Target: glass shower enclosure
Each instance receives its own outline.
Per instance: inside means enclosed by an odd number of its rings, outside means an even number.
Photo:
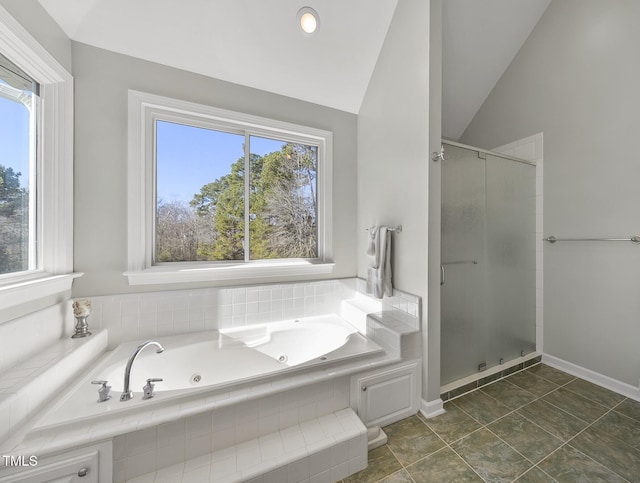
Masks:
[[[443,142],[445,159],[442,163],[441,297],[441,384],[445,385],[478,372],[509,361],[535,350],[536,296],[535,205],[535,165],[453,143]]]

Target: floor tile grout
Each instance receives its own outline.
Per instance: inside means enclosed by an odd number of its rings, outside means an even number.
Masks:
[[[395,461],[401,467],[395,471],[380,478],[378,482],[382,481],[397,473],[399,478],[407,479],[413,483],[417,483],[417,481],[408,469],[415,465],[442,452],[451,451],[455,457],[455,462],[448,460],[454,456],[444,455],[440,457],[452,464],[458,465],[461,460],[464,464],[465,471],[470,470],[483,481],[489,481],[482,477],[480,471],[484,473],[490,471],[491,466],[487,466],[483,463],[478,465],[476,460],[478,455],[473,453],[478,451],[478,448],[472,448],[470,453],[467,456],[471,458],[471,463],[466,460],[462,455],[469,448],[462,446],[463,453],[458,452],[454,447],[461,441],[481,431],[486,430],[488,439],[487,440],[488,444],[496,444],[491,442],[493,438],[503,444],[518,457],[522,460],[514,460],[513,465],[504,467],[509,469],[507,473],[500,473],[505,475],[515,470],[522,471],[511,481],[515,482],[527,474],[535,470],[534,475],[544,475],[553,481],[558,481],[552,475],[543,470],[540,464],[547,460],[559,451],[568,446],[572,452],[575,451],[581,458],[585,457],[585,463],[588,459],[591,463],[586,466],[588,472],[592,469],[597,473],[603,471],[613,476],[614,474],[622,480],[629,483],[628,479],[618,473],[614,468],[620,468],[621,471],[625,472],[629,469],[619,465],[617,458],[612,459],[613,467],[608,466],[609,459],[605,459],[603,464],[601,463],[571,444],[581,435],[590,430],[602,431],[602,434],[606,434],[610,438],[621,444],[622,451],[628,451],[623,448],[629,448],[631,452],[630,455],[636,454],[640,455],[640,447],[637,448],[632,445],[633,439],[629,439],[624,433],[617,432],[620,437],[616,436],[615,426],[611,426],[613,432],[610,431],[606,423],[602,424],[597,428],[594,426],[615,411],[616,415],[626,419],[621,421],[628,419],[631,424],[640,424],[640,420],[619,411],[620,407],[631,398],[620,395],[622,400],[607,403],[606,401],[612,399],[605,393],[600,393],[597,401],[584,394],[585,393],[590,394],[588,391],[589,387],[581,383],[570,387],[567,387],[575,381],[585,381],[581,379],[567,375],[571,378],[562,384],[556,382],[543,376],[539,375],[535,372],[531,371],[532,368],[539,367],[544,371],[548,371],[546,375],[553,377],[557,380],[563,379],[560,374],[556,376],[553,371],[560,373],[566,374],[559,370],[543,364],[535,364],[497,380],[491,382],[466,393],[445,401],[445,404],[449,404],[458,411],[460,416],[456,415],[451,421],[455,424],[461,423],[463,424],[459,427],[443,431],[444,437],[435,429],[440,428],[441,430],[445,427],[439,425],[443,423],[438,423],[433,427],[430,425],[429,420],[423,417],[413,416],[423,424],[416,427],[417,426],[408,426],[416,430],[416,435],[423,435],[421,428],[424,426],[424,434],[428,433],[436,436],[443,445],[442,447],[430,453],[420,457],[416,460],[406,464],[400,461],[399,455],[408,461],[411,459],[404,456],[402,446],[398,446],[399,453],[393,450],[389,444],[392,440],[385,445]],[[537,452],[545,456],[540,458],[526,446],[528,444],[534,443],[537,439],[526,439],[522,442],[518,442],[515,438],[514,443],[527,453],[531,453],[529,457],[515,447],[503,438],[490,427],[510,416],[517,418],[521,418],[528,423],[534,425],[536,430],[541,430],[546,436],[539,433],[541,438],[539,441],[546,441],[547,437],[552,438],[547,441],[551,448],[558,443],[560,445],[545,455],[546,452]],[[550,412],[552,407],[554,411],[559,411],[558,416],[560,421],[564,419],[569,421],[566,417],[575,418],[586,426],[581,429],[572,435],[573,430],[573,424],[566,428],[570,432],[560,431],[561,434],[571,435],[566,441],[552,433],[532,420],[520,412],[523,408],[540,401],[547,404]],[[517,374],[527,374],[528,377],[533,377],[532,381],[539,379],[554,386],[553,389],[540,395],[535,394],[524,387],[519,386],[518,384],[509,380],[513,376]],[[591,408],[595,408],[599,407],[603,409],[604,413],[597,417],[591,422],[584,419],[584,414],[580,412],[580,404],[584,404],[586,409],[591,405],[596,404]],[[492,420],[486,423],[473,416],[469,412],[459,405],[462,398],[470,395],[478,391],[482,394],[482,398],[470,400],[466,405],[484,420]],[[502,406],[502,410],[507,409],[507,413],[493,419],[491,419],[496,412],[493,409],[491,401],[495,402],[498,405]],[[507,384],[504,388],[496,389],[493,395],[485,391],[486,389],[502,381]],[[501,430],[507,438],[511,422],[506,421],[503,425]],[[556,459],[548,468],[554,473],[563,474],[558,472],[557,465],[560,460]],[[546,399],[550,394],[557,392],[562,388],[568,392],[560,392],[554,397],[556,404]],[[562,400],[558,400],[559,397],[568,398],[567,409],[557,406],[558,403],[562,403]],[[469,425],[473,426],[478,424],[478,427],[466,433],[459,437],[456,436],[462,432],[468,431]],[[632,405],[624,409],[631,414],[635,414],[636,408]],[[550,425],[544,420],[536,417],[541,424]],[[412,450],[411,455],[418,456],[423,452],[416,452]],[[531,399],[522,404],[522,399],[527,399],[530,395]],[[501,399],[499,392],[504,391],[504,398]],[[595,449],[586,446],[587,451],[591,452]],[[539,406],[538,409],[544,411],[545,406]],[[525,463],[528,467],[524,470],[521,468]],[[424,464],[419,471],[425,471]],[[444,438],[453,439],[448,443]],[[506,404],[502,401],[509,401],[509,404]],[[555,420],[551,425],[555,427]],[[577,392],[576,390],[580,390],[584,393]],[[535,412],[530,415],[535,417]],[[603,387],[603,390],[611,391]],[[545,386],[543,383],[542,387],[544,390]],[[533,458],[538,459],[536,463]],[[521,380],[526,383],[526,379]],[[595,390],[593,394],[598,394]],[[500,430],[496,426],[495,430]],[[552,440],[557,440],[554,444]],[[532,384],[538,384],[536,381]],[[429,448],[426,445],[424,449]],[[589,412],[585,410],[585,414]],[[596,457],[600,457],[597,453]],[[595,411],[596,414],[600,411]],[[477,470],[474,465],[478,467]],[[481,439],[477,442],[484,440]],[[433,443],[427,443],[430,445]],[[441,459],[438,461],[444,461]],[[457,418],[462,417],[462,419]]]

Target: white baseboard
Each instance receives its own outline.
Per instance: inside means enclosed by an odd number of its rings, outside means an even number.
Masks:
[[[547,354],[542,354],[542,362],[550,366],[561,370],[577,377],[579,377],[595,384],[640,402],[640,388],[631,385],[614,379],[591,370]]]
[[[443,406],[443,401],[440,399],[428,402],[422,399],[421,402],[421,406],[420,411],[422,415],[426,418],[431,418],[445,413]]]

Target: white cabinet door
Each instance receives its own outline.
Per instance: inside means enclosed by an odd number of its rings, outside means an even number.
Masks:
[[[9,467],[0,473],[0,483],[102,483],[111,480],[112,449],[110,441],[55,456],[52,456],[37,460],[37,464],[31,461],[31,466],[22,468],[18,467]],[[28,456],[23,463],[30,464]]]
[[[367,427],[387,425],[417,413],[419,406],[418,382],[419,378],[419,365],[415,362],[358,376],[352,377],[352,393],[355,397],[355,408],[360,418]]]

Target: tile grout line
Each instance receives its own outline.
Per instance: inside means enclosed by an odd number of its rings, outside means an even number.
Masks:
[[[565,445],[569,445],[570,442],[586,431],[602,419],[608,414],[614,411],[614,408],[618,406],[619,404],[610,409],[601,416],[595,420],[582,430],[580,431],[566,442]],[[617,472],[610,468],[597,461],[585,453],[581,451],[577,448],[573,446],[570,446],[574,449],[582,454],[586,457],[594,462],[599,465],[607,469],[620,477],[624,480],[628,482],[628,480]],[[626,445],[632,447],[623,441],[621,442]]]
[[[452,442],[454,443],[475,433],[483,429],[487,429],[492,434],[500,441],[506,445],[527,462],[531,463],[532,466],[514,479],[519,478],[530,471],[535,467],[537,467],[539,462],[535,463],[525,456],[503,439],[492,431],[488,426],[506,417],[515,413],[557,439],[558,438],[519,413],[516,412],[523,407],[539,400],[551,393],[577,379],[575,377],[562,385],[560,385],[550,380],[531,372],[530,375],[546,381],[557,386],[552,390],[540,396],[539,396],[516,384],[508,381],[510,376],[528,371],[532,367],[539,365],[537,364],[513,373],[505,377],[498,379],[452,399],[445,401],[450,402],[464,414],[482,426]],[[477,391],[511,410],[502,416],[486,424],[480,421],[475,418],[456,403],[455,400],[463,397]],[[511,409],[495,397],[481,390],[500,381],[503,381],[511,385],[532,395],[535,399],[515,409]],[[448,443],[436,432],[428,426],[427,421],[422,422],[435,434],[460,458],[484,481],[485,481],[469,463]],[[555,452],[566,443],[564,443],[558,448],[540,460],[542,461]],[[537,468],[541,471],[546,474],[543,469]]]
[[[429,425],[428,420],[418,417],[428,431],[433,433],[445,446],[407,465],[403,464],[392,449],[386,444],[390,452],[399,464],[401,468],[389,475],[385,475],[379,482],[394,474],[404,471],[411,481],[415,483],[415,480],[407,468],[420,462],[442,451],[450,450],[465,463],[468,468],[482,480],[487,481],[455,450],[452,445],[484,429],[512,450],[531,465],[527,470],[517,476],[516,480],[536,468],[545,475],[555,481],[557,481],[538,465],[569,444],[573,449],[600,467],[621,477],[625,482],[629,481],[607,466],[597,461],[571,445],[570,442],[592,427],[612,412],[634,421],[637,419],[615,410],[630,398],[625,397],[609,407],[573,390],[568,386],[580,378],[574,377],[562,384],[560,384],[528,370],[540,364],[535,364],[462,394],[445,402],[449,402],[471,421],[478,423],[480,427],[449,443]],[[509,416],[521,417],[561,443],[557,448],[535,463],[494,432],[489,426]],[[585,427],[565,442],[518,411],[527,406],[541,400],[560,412],[586,423]],[[604,408],[606,411],[592,422],[587,421],[543,398],[563,387],[573,395]],[[486,424],[478,420],[467,411],[457,404],[457,400],[480,390],[485,396],[510,410],[507,413]],[[494,396],[482,390],[500,381],[504,381],[509,385],[530,395],[535,398],[513,409]],[[543,380],[555,386],[552,390],[539,396],[513,382],[507,380],[513,375],[527,372],[535,378]],[[628,446],[633,449],[638,449],[610,434],[605,431],[606,434]]]
[[[473,420],[481,425],[481,427],[477,429],[454,441],[450,444],[443,440],[449,449],[457,456],[476,474],[484,481],[486,481],[471,464],[466,461],[453,447],[452,444],[457,442],[465,438],[486,428],[486,426],[482,422],[478,421],[461,408],[457,407],[465,414]],[[437,435],[437,433],[433,432]]]
[[[515,409],[513,409],[506,414],[500,417],[489,423],[485,424],[475,418],[452,400],[451,401],[456,407],[473,420],[482,425],[481,427],[462,437],[455,441],[458,441],[475,433],[483,429],[486,429],[492,434],[500,441],[505,444],[516,453],[520,456],[526,461],[533,465],[524,472],[516,477],[513,482],[536,467],[541,471],[549,476],[546,472],[538,467],[538,464],[539,463],[547,458],[552,454],[562,447],[567,444],[532,421],[530,420],[520,413],[517,413],[521,408],[529,404],[531,404],[539,400],[563,387],[576,380],[578,378],[574,378],[561,385],[560,385],[555,382],[538,375],[531,372],[529,374],[533,376],[549,382],[550,383],[555,385],[556,387],[552,390],[540,396],[537,395],[529,391],[525,388],[523,388],[514,383],[507,381],[508,378],[514,374],[527,371],[528,368],[522,370],[512,374],[504,378],[499,379],[491,382],[481,387],[479,387],[474,390],[457,397],[454,400],[479,390],[485,395],[491,399],[505,406],[509,409],[512,409],[507,406],[495,397],[483,391],[482,388],[489,386],[497,382],[502,381],[506,382],[521,390],[522,390],[535,397],[533,400]],[[539,462],[535,463],[521,453],[515,448],[495,433],[487,426],[501,420],[515,413],[516,413],[532,424],[534,425],[553,437],[560,440],[562,443],[560,446],[540,460]],[[451,450],[460,457],[466,462],[452,447]],[[562,411],[572,416],[574,416],[565,411],[560,408],[557,408]],[[553,405],[546,401],[543,402]],[[535,367],[537,364],[533,366],[530,367]],[[588,426],[584,429],[586,429],[590,426]],[[604,417],[604,414],[601,416]]]
[[[568,445],[573,449],[577,451],[588,459],[592,461],[599,466],[600,466],[615,474],[624,480],[625,482],[630,483],[629,481],[610,468],[595,460],[575,447],[570,445],[569,443],[581,434],[587,430],[594,424],[608,414],[614,410],[614,408],[610,408],[606,413],[599,417],[591,423],[587,423],[587,426],[563,443],[557,448],[550,453],[537,464],[547,459],[552,455],[557,452],[564,447]],[[557,409],[564,412],[569,415],[575,417],[575,416],[565,411],[560,408]],[[527,420],[526,416],[522,416]],[[533,421],[529,421],[534,424]],[[582,421],[586,422],[579,418]],[[617,407],[618,405],[613,407]]]
[[[430,427],[426,421],[423,421],[426,427],[436,435],[446,446],[439,450],[432,453],[418,460],[411,464],[414,464],[422,460],[427,458],[432,455],[444,450],[448,448],[474,472],[482,481],[486,481],[458,452],[435,431]],[[454,443],[459,440],[482,429],[481,427],[462,437],[454,441]]]

